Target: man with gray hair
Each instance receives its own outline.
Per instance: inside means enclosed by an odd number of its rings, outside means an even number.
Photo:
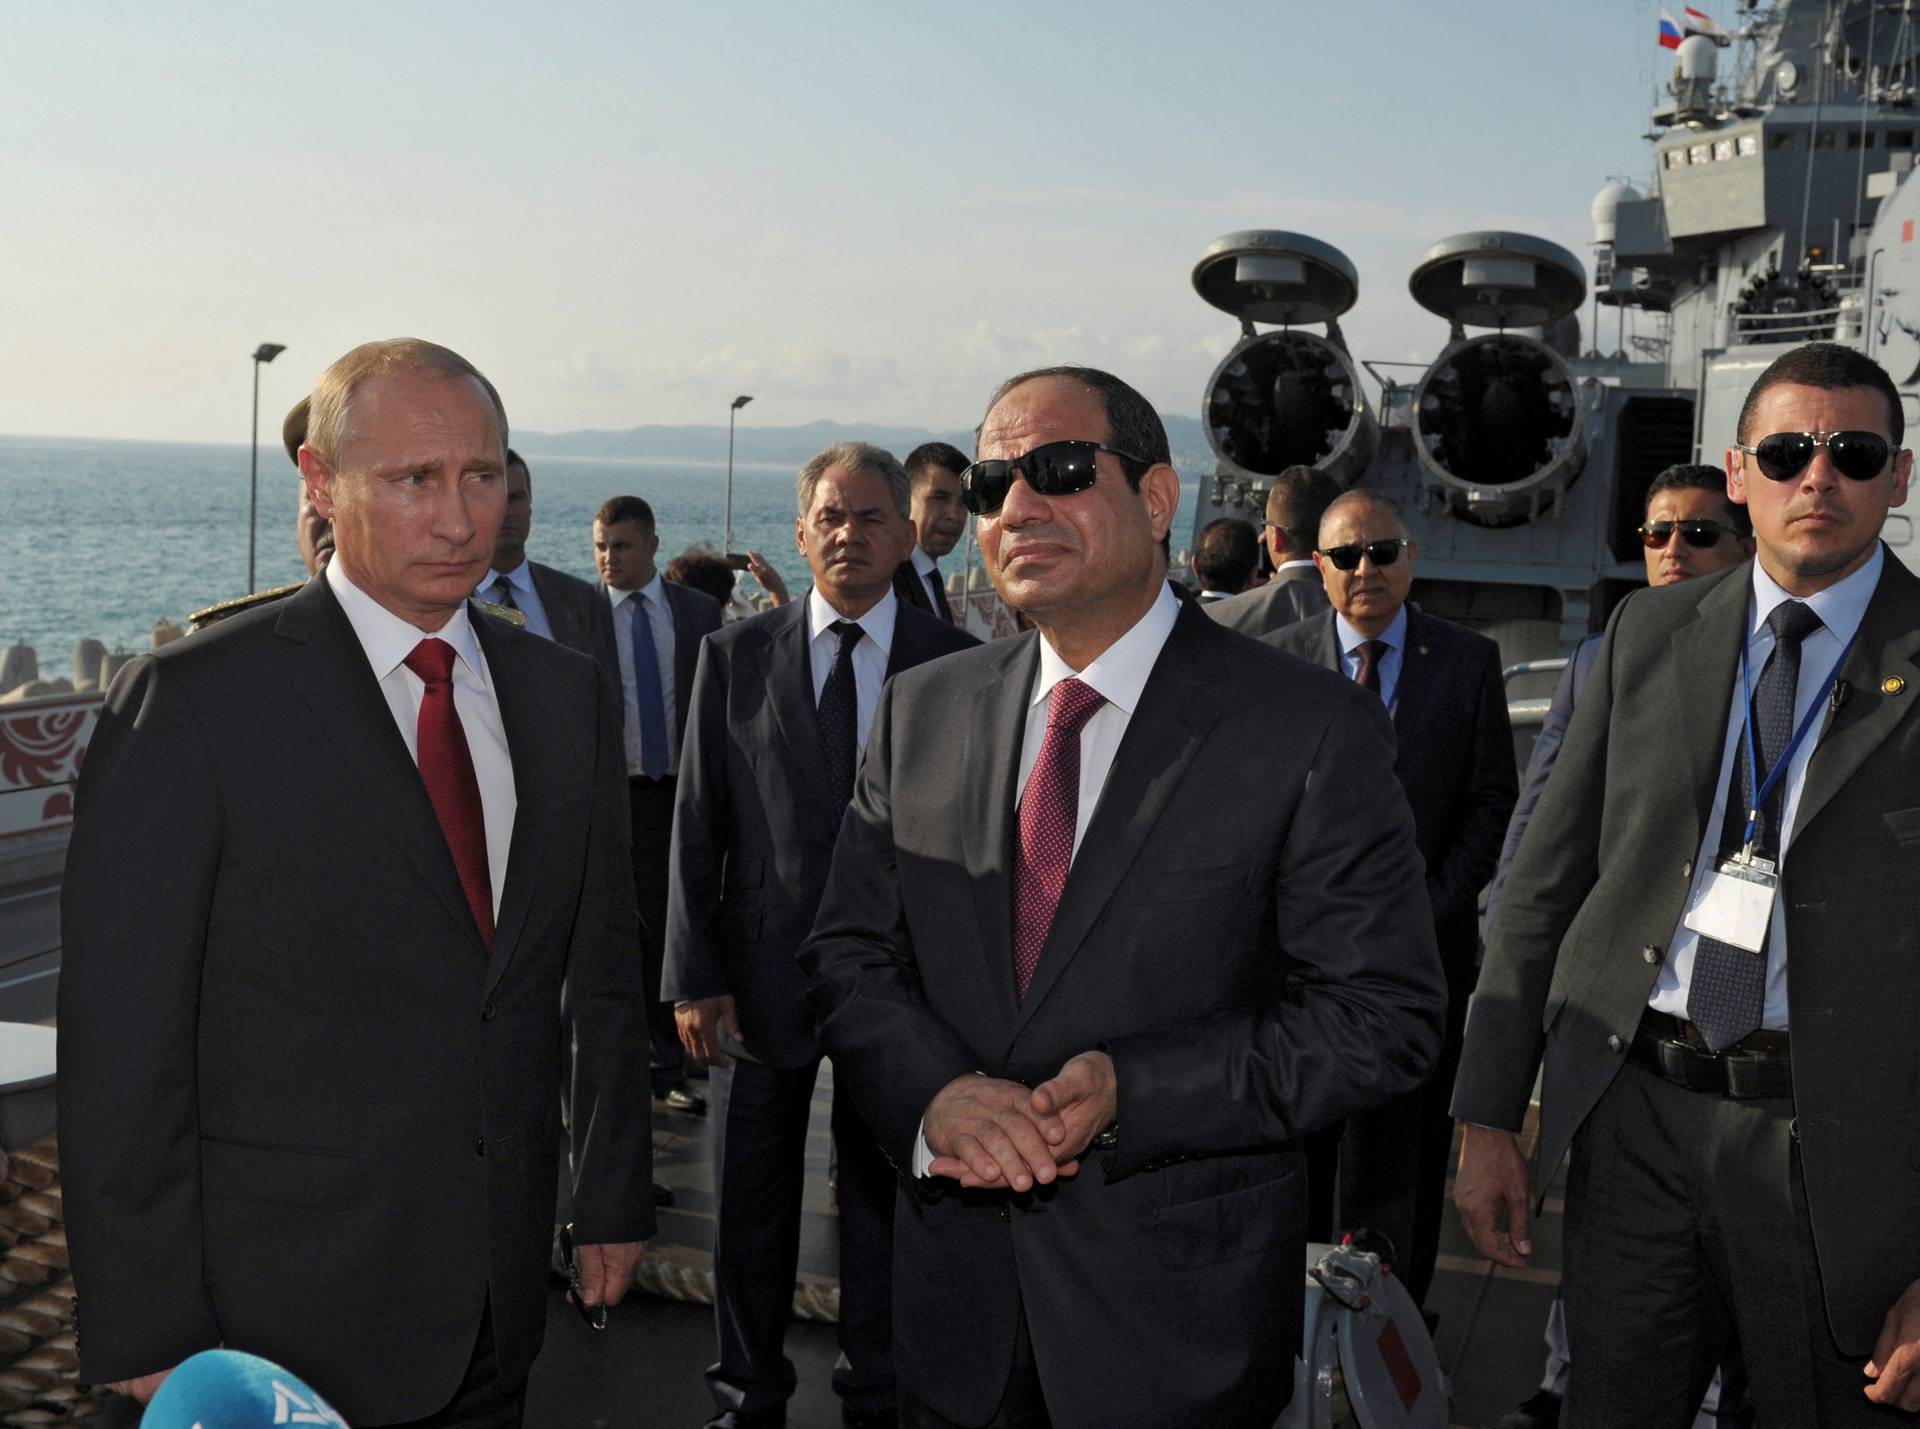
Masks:
[[[797,1263],[808,1110],[822,1052],[794,954],[811,927],[883,684],[894,673],[978,643],[972,636],[898,600],[892,578],[915,544],[907,474],[890,452],[848,441],[817,454],[799,471],[796,543],[815,580],[807,597],[708,636],[701,648],[681,762],[674,821],[664,984],[688,1052],[712,1067],[716,1305],[720,1354],[707,1375],[721,1429],[781,1425],[797,1378],[783,1351]],[[836,1086],[832,1122],[840,1156],[841,1360],[834,1377],[848,1425],[894,1423],[890,1263],[894,1177],[869,1130]]]

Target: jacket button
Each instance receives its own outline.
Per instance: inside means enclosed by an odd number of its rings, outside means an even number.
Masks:
[[[1650,965],[1659,962],[1659,949],[1654,945],[1646,945],[1643,949],[1642,954],[1643,960]]]
[[[484,1157],[486,1153],[486,1146],[484,1138],[476,1138],[475,1145],[475,1151],[477,1156]]]
[[[1690,879],[1693,871],[1693,860],[1688,860],[1683,866],[1682,873],[1683,879]]]
[[[1618,1053],[1623,1045],[1620,1037],[1616,1035],[1609,1035],[1607,1042],[1608,1047],[1611,1052]]]
[[[497,1012],[497,1008],[494,1002],[490,1001],[484,1006],[482,1015],[484,1021],[490,1021],[494,1019]]]

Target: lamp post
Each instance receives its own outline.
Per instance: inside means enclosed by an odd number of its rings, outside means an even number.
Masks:
[[[248,565],[246,591],[251,592],[257,588],[255,579],[257,518],[258,415],[260,370],[262,364],[269,363],[286,349],[283,344],[262,343],[252,355],[253,365],[252,442],[251,448]]]
[[[723,544],[723,555],[733,550],[731,518],[735,416],[739,410],[754,399],[749,395],[739,395],[730,403],[729,424],[729,445],[726,488]]]

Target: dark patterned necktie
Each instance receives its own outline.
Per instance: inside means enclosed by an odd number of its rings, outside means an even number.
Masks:
[[[1382,692],[1379,664],[1391,647],[1386,642],[1376,639],[1368,639],[1356,647],[1359,657],[1359,666],[1355,676],[1356,682],[1377,695]]]
[[[955,622],[955,616],[947,594],[944,582],[941,578],[937,566],[923,578],[930,588],[935,612],[947,623],[952,626]]]
[[[1767,953],[1750,952],[1702,935],[1697,944],[1687,1003],[1688,1016],[1716,1052],[1738,1041],[1763,1025]],[[1805,603],[1789,600],[1775,607],[1766,620],[1775,642],[1753,694],[1751,719],[1763,781],[1791,739],[1801,660],[1801,642],[1823,624]],[[1744,729],[1736,732],[1736,752],[1727,794],[1719,851],[1722,858],[1739,853],[1744,845],[1747,814],[1752,809],[1756,775],[1749,766]],[[1758,814],[1754,835],[1755,850],[1778,860],[1778,833],[1787,779],[1783,776]]]
[[[1036,970],[1071,865],[1080,794],[1080,734],[1087,721],[1105,704],[1105,697],[1086,683],[1070,678],[1057,683],[1050,693],[1048,724],[1042,747],[1026,784],[1019,807],[1019,851],[1015,875],[1014,968],[1017,995],[1024,998]]]
[[[483,804],[470,752],[455,704],[451,675],[455,654],[453,647],[443,640],[431,638],[420,641],[403,662],[425,685],[416,728],[417,764],[484,945],[491,950],[495,930]]]
[[[857,762],[857,731],[858,715],[857,688],[852,660],[853,652],[865,632],[858,623],[840,620],[828,628],[839,639],[834,661],[821,693],[817,709],[829,790],[842,812],[851,799]]]
[[[513,595],[512,585],[506,576],[502,575],[496,578],[496,593],[493,603],[510,610],[519,610]]]

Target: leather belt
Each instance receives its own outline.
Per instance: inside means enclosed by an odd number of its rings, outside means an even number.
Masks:
[[[1793,1091],[1788,1033],[1777,1031],[1758,1031],[1717,1053],[1709,1049],[1693,1024],[1651,1009],[1644,1013],[1630,1049],[1630,1060],[1680,1087],[1739,1099],[1791,1097]]]

